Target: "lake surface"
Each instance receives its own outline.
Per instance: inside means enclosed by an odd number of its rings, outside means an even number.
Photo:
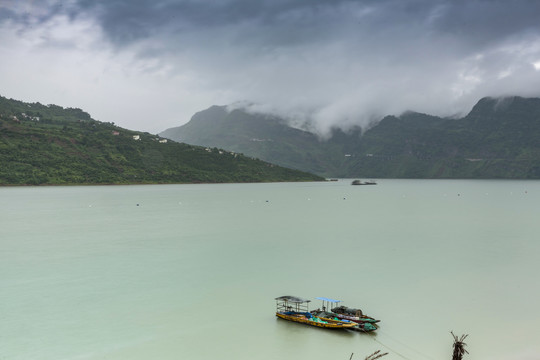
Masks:
[[[451,359],[453,338],[450,333],[469,334],[466,359],[487,360],[540,360],[540,181],[380,180],[377,186],[350,186],[350,179],[336,182],[308,183],[0,188],[0,360],[31,359],[136,359],[334,360],[361,359],[378,349],[389,353],[385,359]],[[291,294],[312,300],[311,309],[319,307],[318,295],[343,300],[345,305],[362,308],[365,313],[381,319],[380,330],[371,334],[320,329],[276,319],[274,297]]]

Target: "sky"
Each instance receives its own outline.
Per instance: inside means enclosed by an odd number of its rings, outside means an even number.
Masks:
[[[365,126],[387,115],[398,115],[406,111],[416,111],[441,116],[464,116],[480,98],[506,96],[540,97],[540,1],[534,0],[63,0],[0,0],[0,95],[19,100],[84,109],[95,119],[130,129],[155,133],[187,123],[193,114],[214,105],[248,106],[250,110],[268,112],[288,118],[295,124],[310,121],[321,134],[333,126],[345,128],[355,125]]]

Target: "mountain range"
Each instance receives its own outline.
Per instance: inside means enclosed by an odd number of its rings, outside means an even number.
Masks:
[[[290,126],[285,119],[269,114],[253,113],[243,109],[229,110],[228,106],[213,106],[196,114],[184,125],[168,129],[160,133],[162,137],[190,144],[222,148],[283,166],[317,174],[326,177],[355,178],[461,178],[540,179],[540,98],[505,97],[505,98],[481,98],[466,116],[459,118],[444,118],[410,111],[399,116],[386,116],[366,131],[357,126],[346,131],[333,127],[330,137],[322,139],[312,132]]]
[[[27,103],[0,96],[0,185],[36,185],[176,183],[260,182],[281,181],[318,181],[324,178],[304,172],[285,168],[263,161],[214,147],[208,148],[174,142],[152,134],[124,129],[113,124],[95,120],[87,113],[80,109],[34,103]]]

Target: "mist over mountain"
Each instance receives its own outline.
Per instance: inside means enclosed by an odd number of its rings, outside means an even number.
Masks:
[[[255,159],[215,148],[211,149],[168,141],[153,134],[125,129],[110,123],[94,120],[89,114],[78,108],[66,108],[56,105],[45,105],[38,103],[27,103],[0,96],[0,185],[49,185],[94,184],[203,183],[291,181],[319,181],[323,178],[296,170],[288,169]]]
[[[214,146],[256,157],[266,161],[328,177],[413,178],[483,178],[540,179],[540,107],[540,98],[504,97],[504,98],[482,98],[466,116],[458,118],[444,118],[410,111],[399,116],[386,116],[369,129],[363,129],[359,126],[351,126],[346,130],[331,128],[329,138],[321,138],[313,132],[292,127],[285,119],[269,114],[257,113],[237,107],[215,106],[195,114],[187,124],[163,131],[160,135],[174,140],[202,146]]]

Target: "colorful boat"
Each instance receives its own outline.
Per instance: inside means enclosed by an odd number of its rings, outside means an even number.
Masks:
[[[335,313],[340,317],[345,319],[349,319],[356,322],[366,322],[374,324],[381,321],[362,313],[362,310],[353,308],[349,308],[342,305],[337,307],[332,308],[331,311]]]
[[[355,325],[349,329],[364,332],[370,332],[374,331],[378,329],[377,325],[371,323],[365,322],[355,322],[351,320],[344,319],[342,318],[340,319],[337,314],[323,310],[314,310],[310,312],[315,316],[319,318],[324,321],[333,320],[349,322]]]
[[[308,325],[325,328],[334,329],[348,329],[355,327],[357,324],[353,322],[329,319],[322,319],[309,312],[309,305],[310,300],[306,300],[295,296],[282,296],[275,299],[276,301],[276,316],[282,319],[290,321],[302,323]]]
[[[323,297],[318,297],[317,299],[322,301],[322,310],[325,311],[327,310],[332,313],[336,315],[339,319],[344,320],[349,320],[355,322],[359,324],[370,324],[373,326],[363,326],[364,330],[362,331],[372,331],[377,329],[379,327],[375,324],[380,321],[366,315],[364,315],[360,309],[353,309],[342,305],[340,306],[335,306],[342,301],[336,300]]]

